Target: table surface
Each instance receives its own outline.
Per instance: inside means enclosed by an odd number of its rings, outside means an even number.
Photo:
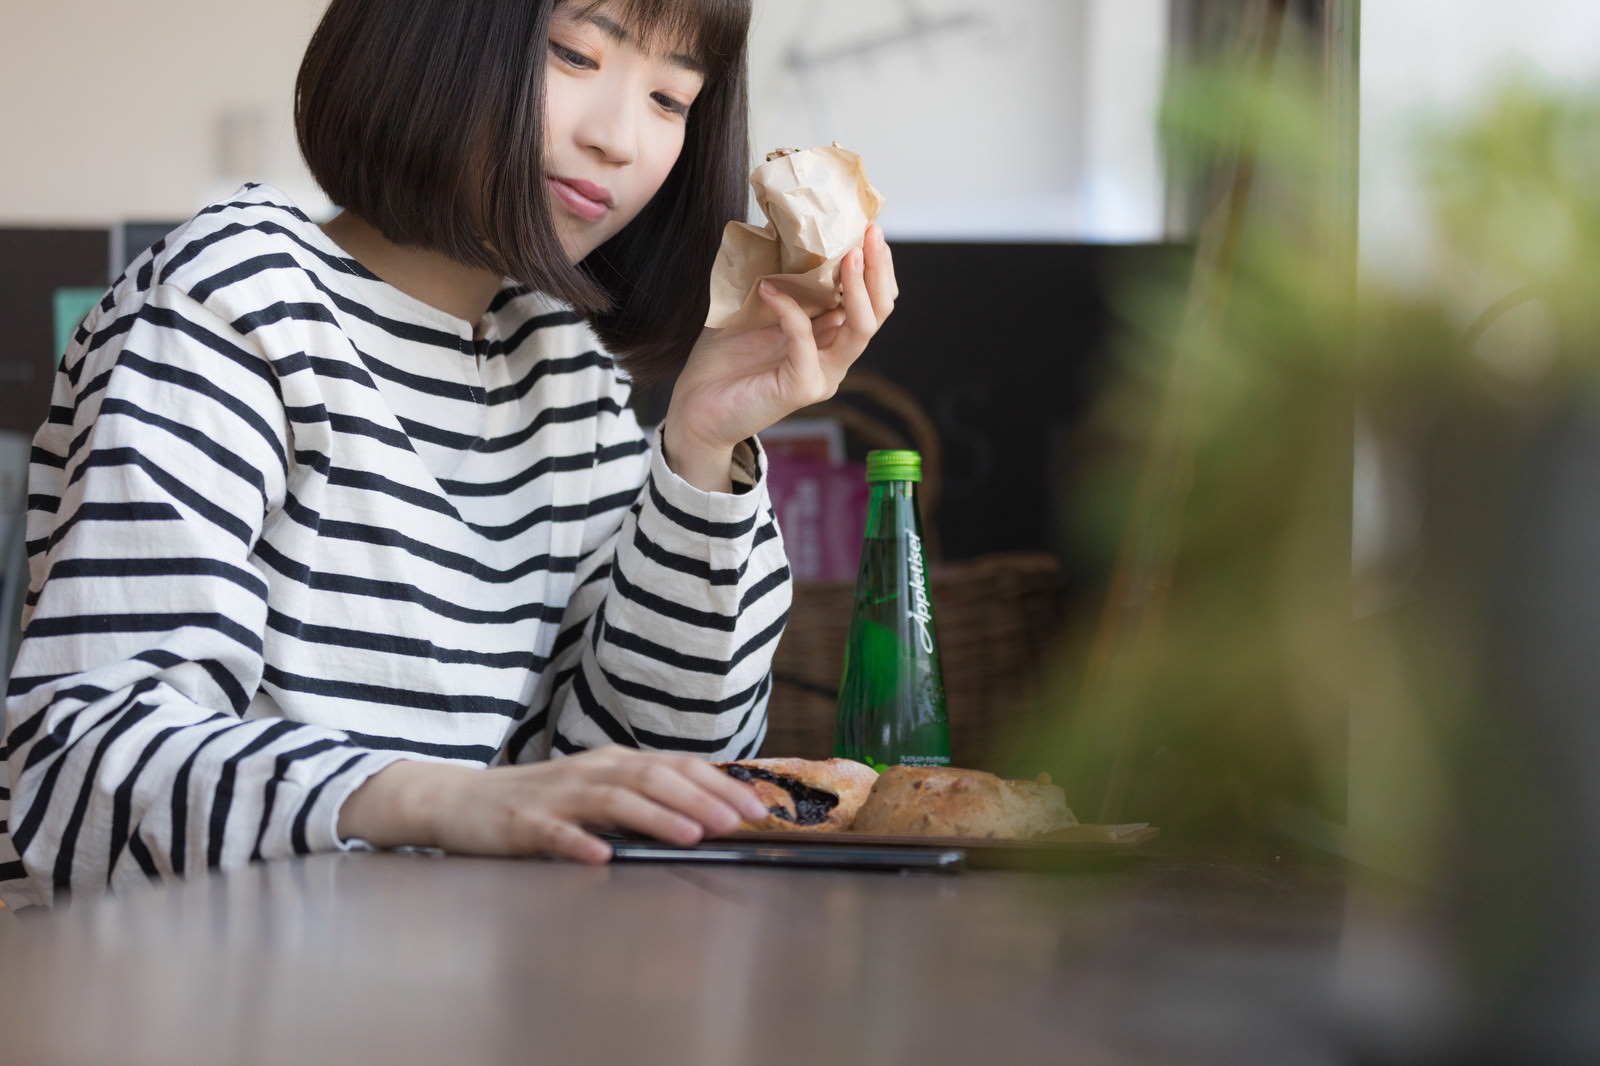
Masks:
[[[1284,1066],[1341,1062],[1327,1015],[1346,889],[1338,868],[1270,855],[1222,860],[1151,856],[1099,871],[1058,874],[994,871],[916,875],[724,866],[617,864],[605,867],[385,853],[333,855],[267,865],[105,900],[81,900],[57,912],[0,916],[0,1060],[36,1064],[99,1063],[470,1063],[589,1062],[654,1064],[919,1063],[1267,1063]]]

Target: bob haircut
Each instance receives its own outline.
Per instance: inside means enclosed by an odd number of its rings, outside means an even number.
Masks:
[[[681,156],[656,195],[627,227],[575,267],[569,263],[554,226],[544,175],[544,92],[550,21],[557,6],[585,13],[601,6],[601,0],[332,0],[308,45],[296,83],[295,120],[300,149],[315,179],[333,202],[368,222],[397,245],[427,248],[563,300],[590,319],[601,339],[636,381],[657,382],[677,372],[700,334],[709,305],[708,281],[726,221],[746,217],[748,166],[746,42],[752,0],[609,0],[612,15],[652,47],[685,52],[704,68],[704,85],[689,114]]]

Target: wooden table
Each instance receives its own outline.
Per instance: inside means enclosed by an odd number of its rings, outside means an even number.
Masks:
[[[811,870],[630,864],[588,868],[556,862],[478,860],[402,854],[351,854],[269,865],[60,910],[0,917],[0,1063],[75,1064],[539,1063],[736,1064],[840,1063],[1313,1064],[1340,1062],[1328,1035],[1326,1005],[1339,936],[1342,890],[1338,872],[1272,860],[1140,859],[1103,872],[1046,875],[997,871],[912,875]]]

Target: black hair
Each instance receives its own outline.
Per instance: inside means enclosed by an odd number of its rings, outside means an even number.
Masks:
[[[295,119],[299,145],[312,174],[333,202],[368,222],[395,244],[427,248],[564,300],[589,318],[603,342],[637,381],[658,381],[677,371],[699,335],[709,305],[708,282],[725,223],[746,215],[748,163],[746,46],[751,0],[609,0],[610,14],[648,44],[669,42],[703,67],[704,83],[688,117],[682,154],[657,194],[627,227],[575,267],[567,261],[552,218],[544,174],[544,87],[551,14],[564,4],[586,15],[604,0],[332,0],[308,45],[296,83]]]

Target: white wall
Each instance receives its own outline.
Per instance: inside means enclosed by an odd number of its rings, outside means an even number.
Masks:
[[[836,141],[864,156],[870,178],[888,197],[883,223],[893,236],[1027,234],[1070,225],[1083,145],[1075,131],[1084,107],[1086,4],[1028,0],[817,0],[809,3],[763,3],[751,47],[753,145],[763,152],[782,145],[808,146]]]
[[[872,179],[890,196],[885,223],[896,236],[1142,239],[1160,236],[1162,187],[1153,120],[1166,40],[1165,0],[757,0],[752,45],[754,148],[839,142],[865,154]],[[0,0],[0,141],[7,149],[0,175],[0,224],[103,224],[124,219],[177,220],[249,178],[276,184],[313,214],[329,209],[299,160],[293,137],[291,105],[294,71],[326,0]],[[842,58],[836,53],[876,41],[881,44]]]
[[[1166,192],[1165,167],[1156,126],[1170,53],[1169,4],[1164,0],[1093,0],[1088,25],[1083,165],[1077,192],[1077,232],[1081,237],[1117,241],[1157,240],[1163,237]]]
[[[1505,79],[1517,73],[1547,84],[1600,88],[1600,2],[1586,0],[1377,0],[1363,5],[1362,44],[1361,242],[1363,268],[1402,281],[1427,269],[1430,241],[1422,183],[1417,170],[1418,131],[1429,124],[1463,118]]]
[[[1167,52],[1167,4],[1160,0],[759,0],[751,52],[753,140],[759,150],[837,142],[864,155],[869,175],[888,198],[883,220],[891,236],[932,238],[1095,239],[1149,240],[1161,236],[1164,189],[1154,119]]]
[[[0,169],[0,224],[102,224],[122,219],[181,220],[210,199],[252,178],[277,184],[311,211],[323,204],[298,157],[292,129],[292,89],[299,58],[325,2],[317,0],[0,0],[0,141],[6,158]]]

